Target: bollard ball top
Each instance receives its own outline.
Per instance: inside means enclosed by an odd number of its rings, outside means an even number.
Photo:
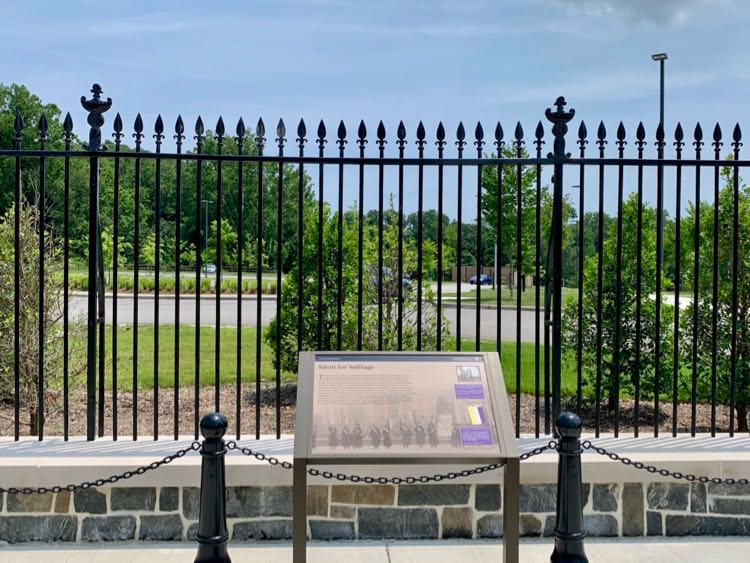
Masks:
[[[580,419],[576,414],[568,412],[561,412],[556,419],[556,426],[558,433],[561,437],[578,437],[581,435],[582,423]]]
[[[228,427],[228,423],[226,417],[220,413],[216,412],[205,415],[201,420],[200,426],[202,437],[209,439],[209,438],[218,439],[223,437]]]

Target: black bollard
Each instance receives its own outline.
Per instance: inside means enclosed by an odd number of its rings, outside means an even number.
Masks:
[[[226,418],[221,413],[212,413],[201,418],[200,427],[204,440],[201,451],[202,459],[199,521],[197,539],[199,544],[195,563],[232,563],[227,551],[228,535],[226,516],[225,462],[224,457],[227,450],[223,438],[228,426]]]
[[[559,449],[556,526],[554,531],[555,547],[551,557],[551,562],[575,562],[588,563],[583,541],[586,535],[583,525],[581,454],[580,438],[582,425],[579,417],[573,413],[563,412],[556,419],[557,432],[560,438]]]

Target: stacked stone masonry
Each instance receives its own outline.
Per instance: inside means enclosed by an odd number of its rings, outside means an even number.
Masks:
[[[313,485],[308,488],[308,536],[320,540],[397,538],[401,539],[496,538],[502,535],[502,497],[500,485],[441,484],[437,485]],[[193,487],[117,487],[35,495],[3,495],[0,517],[0,542],[73,542],[194,540],[199,510],[199,490]],[[750,486],[671,482],[625,483],[583,485],[585,527],[589,536],[621,536],[750,535]],[[267,487],[230,487],[227,491],[227,515],[231,540],[235,541],[289,540],[292,533],[292,488],[287,486]],[[556,486],[552,484],[526,484],[520,490],[521,534],[528,537],[551,536],[555,525]]]

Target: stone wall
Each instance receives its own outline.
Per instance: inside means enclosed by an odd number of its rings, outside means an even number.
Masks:
[[[313,485],[308,488],[308,532],[311,538],[322,540],[352,539],[495,538],[502,535],[502,496],[499,484],[442,484],[438,485]],[[196,487],[115,487],[40,495],[3,495],[0,517],[0,541],[10,542],[168,541],[193,539],[196,533],[200,495]],[[629,483],[583,485],[585,527],[589,536],[617,536],[750,535],[750,486],[673,482]],[[290,486],[241,486],[227,489],[227,512],[230,536],[233,541],[279,540],[292,538],[292,491]],[[551,534],[554,527],[556,486],[552,484],[525,484],[520,490],[521,534],[530,538]]]

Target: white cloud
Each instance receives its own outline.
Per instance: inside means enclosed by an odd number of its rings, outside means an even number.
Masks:
[[[553,0],[557,3],[566,7],[570,10],[592,16],[604,17],[621,20],[631,23],[651,23],[659,25],[669,25],[682,23],[688,19],[693,11],[703,8],[714,10],[724,9],[735,3],[735,0]]]

